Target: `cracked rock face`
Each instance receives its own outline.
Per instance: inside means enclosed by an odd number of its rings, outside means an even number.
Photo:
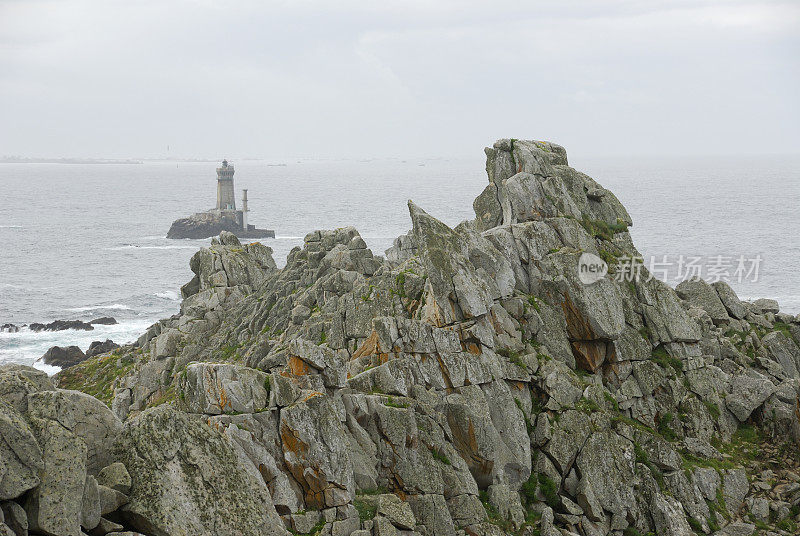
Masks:
[[[146,411],[127,423],[120,446],[120,458],[132,476],[130,501],[123,507],[123,517],[134,527],[145,534],[162,535],[187,534],[227,535],[284,534],[267,489],[261,485],[242,468],[226,440],[201,421],[164,405]]]
[[[107,427],[108,411],[89,407],[96,425],[68,428],[75,437],[112,429],[117,439],[110,455],[86,442],[86,463],[69,469],[60,489],[45,485],[38,474],[51,440],[37,431],[39,399],[68,396],[28,370],[0,368],[0,408],[16,459],[0,467],[0,502],[67,492],[83,498],[62,503],[71,513],[63,534],[98,520],[97,502],[103,521],[146,534],[285,534],[287,529],[302,533],[371,535],[540,534],[684,534],[740,530],[754,515],[778,535],[791,533],[792,508],[800,505],[800,462],[780,443],[800,440],[797,406],[800,381],[800,323],[770,301],[742,302],[726,284],[689,281],[675,290],[658,280],[619,281],[609,276],[585,285],[577,270],[582,253],[609,261],[639,255],[627,230],[633,221],[613,193],[569,166],[565,149],[549,142],[504,139],[486,149],[488,185],[474,202],[476,218],[451,228],[409,201],[411,227],[382,258],[373,254],[353,227],[309,233],[278,270],[267,246],[242,243],[225,233],[191,259],[192,281],[183,287],[182,313],[153,325],[138,341],[65,370],[56,377],[59,389],[80,389],[107,401],[125,425]],[[49,521],[31,500],[27,516]]]

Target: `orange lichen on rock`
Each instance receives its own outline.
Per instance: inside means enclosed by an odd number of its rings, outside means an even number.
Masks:
[[[581,369],[594,373],[599,369],[606,359],[606,343],[601,341],[571,341],[572,353],[576,360],[576,365]]]
[[[309,367],[307,363],[300,358],[296,356],[290,356],[287,363],[290,371],[292,375],[299,376],[306,376],[309,372]]]
[[[323,393],[316,391],[312,391],[314,392],[311,392],[306,396],[302,399],[302,402],[305,402],[315,397],[323,396]]]
[[[572,301],[569,293],[565,291],[563,295],[563,300],[561,305],[566,321],[568,334],[570,339],[585,341],[598,339],[589,321],[576,306]]]
[[[380,351],[378,336],[377,332],[373,330],[370,335],[356,352],[352,356],[350,360],[360,358],[358,357],[373,355],[379,353]]]
[[[480,482],[488,481],[494,466],[494,460],[488,460],[481,455],[477,440],[473,422],[470,417],[467,428],[465,431],[456,420],[448,416],[448,423],[453,434],[453,444],[467,464],[474,477]]]
[[[600,339],[592,327],[590,321],[576,306],[572,301],[568,292],[564,292],[563,299],[561,306],[566,320],[568,334],[573,355],[579,368],[593,373],[597,372],[609,356],[613,357],[615,353],[613,344],[609,341]]]
[[[293,453],[299,456],[304,456],[308,451],[308,445],[299,439],[297,432],[284,423],[281,423],[280,428],[280,434],[284,449],[284,451]]]

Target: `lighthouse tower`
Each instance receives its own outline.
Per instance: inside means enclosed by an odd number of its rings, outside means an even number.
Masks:
[[[234,166],[229,164],[227,160],[223,160],[222,165],[216,169],[218,179],[217,190],[217,204],[216,209],[220,211],[236,211],[233,176],[234,174]]]

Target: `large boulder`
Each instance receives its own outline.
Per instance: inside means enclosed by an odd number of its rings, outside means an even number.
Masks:
[[[777,301],[773,299],[762,298],[756,300],[752,303],[752,307],[758,312],[762,314],[766,313],[770,313],[775,314],[779,313],[779,305]]]
[[[778,331],[769,333],[762,338],[762,344],[770,359],[778,363],[786,374],[791,377],[796,377],[800,376],[800,350],[794,340],[783,333]]]
[[[352,461],[349,452],[350,447],[345,430],[334,406],[328,397],[319,393],[312,393],[303,402],[281,409],[279,431],[284,451],[284,460],[288,469],[303,489],[304,499],[308,506],[315,509],[338,506],[342,506],[352,501],[355,490]]]
[[[264,280],[268,273],[277,267],[272,256],[272,249],[258,242],[242,245],[235,236],[229,233],[222,233],[219,239],[214,239],[211,246],[207,248],[202,248],[191,258],[190,267],[195,276],[190,282],[182,288],[182,296],[186,298],[207,290],[244,285],[257,286]]]
[[[689,316],[682,306],[679,299],[674,290],[660,280],[653,278],[637,285],[637,293],[646,326],[649,331],[649,335],[653,343],[696,342],[701,339],[701,331],[696,321]]]
[[[103,468],[113,462],[113,446],[122,429],[122,423],[107,406],[95,398],[82,392],[65,390],[39,392],[29,396],[29,417],[33,420],[41,420],[54,422],[77,437],[86,447],[86,467],[89,474],[96,474]]]
[[[156,536],[221,536],[286,535],[287,531],[278,517],[266,488],[258,484],[240,464],[229,443],[206,424],[167,405],[162,405],[143,412],[126,424],[120,443],[120,456],[132,478],[130,501],[123,509],[126,520],[139,531]]]
[[[251,413],[265,410],[268,403],[269,375],[256,369],[230,364],[192,363],[186,367],[186,373],[181,382],[182,398],[189,412],[216,415],[226,413]]]
[[[27,366],[15,364],[0,365],[0,399],[8,403],[20,414],[26,414],[28,407],[28,394],[55,390],[53,383],[45,372]]]
[[[727,407],[736,417],[739,421],[744,422],[749,418],[753,411],[766,401],[776,390],[775,385],[767,378],[754,371],[749,371],[735,377],[732,381],[730,393],[726,396],[725,401]]]
[[[498,481],[507,482],[516,490],[530,476],[530,442],[517,408],[507,387],[503,384],[490,383],[484,386],[475,385],[462,387],[445,399],[445,412],[448,425],[453,436],[453,443],[461,457],[465,460],[475,481],[482,487]]]
[[[430,323],[439,326],[478,317],[487,313],[494,300],[512,294],[515,281],[511,265],[489,241],[476,233],[470,235],[468,230],[457,232],[428,214],[410,201],[409,209],[413,225],[413,234],[423,264],[427,274],[425,316]],[[473,265],[473,260],[480,262],[479,266]]]
[[[725,281],[719,281],[711,284],[728,313],[732,317],[738,319],[744,319],[747,313],[747,310],[744,305],[730,286]]]
[[[61,346],[53,346],[40,358],[45,364],[58,367],[65,368],[75,365],[87,359],[87,355],[77,346],[59,347]]]
[[[683,281],[676,286],[676,291],[682,299],[705,310],[709,315],[714,323],[718,324],[730,320],[726,308],[721,300],[717,290],[703,280],[699,279],[692,279]]]
[[[8,404],[0,400],[0,500],[13,499],[20,496],[28,490],[38,485],[40,481],[40,472],[45,468],[41,450],[29,426],[21,416]]]
[[[633,509],[636,503],[633,486],[629,485],[634,481],[634,447],[632,443],[611,431],[606,430],[594,432],[585,443],[575,463],[581,475],[580,485],[586,495],[593,495],[599,507],[614,514],[624,516]]]
[[[34,531],[61,536],[81,536],[81,527],[92,530],[99,522],[101,513],[97,497],[97,484],[92,475],[110,463],[112,456],[112,447],[122,427],[120,422],[105,405],[93,397],[77,391],[55,390],[28,394],[28,417],[43,453],[44,465],[40,485],[27,496],[26,507],[30,527]]]
[[[42,447],[44,462],[43,477],[41,483],[27,498],[25,507],[30,528],[35,531],[60,536],[81,536],[81,530],[84,490],[86,483],[86,471],[87,449],[86,443],[56,420],[33,417],[34,429],[38,440]]]

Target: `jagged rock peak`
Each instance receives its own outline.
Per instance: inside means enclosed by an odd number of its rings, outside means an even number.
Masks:
[[[606,225],[633,225],[630,216],[615,196],[592,179],[568,166],[565,148],[548,142],[503,139],[496,142],[492,148],[486,148],[486,169],[490,183],[472,204],[476,214],[475,226],[482,231],[501,225],[555,217],[568,217],[580,220],[599,221]]]

